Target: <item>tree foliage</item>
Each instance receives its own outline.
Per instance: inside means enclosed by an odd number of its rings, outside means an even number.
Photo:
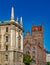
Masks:
[[[50,65],[50,62],[47,62],[47,65]]]
[[[24,54],[23,57],[23,61],[25,65],[29,65],[32,60],[30,55],[26,54]]]

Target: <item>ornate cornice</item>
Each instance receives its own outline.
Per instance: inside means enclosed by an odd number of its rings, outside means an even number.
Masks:
[[[11,24],[17,26],[15,27],[19,27],[19,29],[23,30],[24,32],[24,30],[21,25],[15,22],[10,21],[8,22],[0,23],[0,26],[11,25]]]

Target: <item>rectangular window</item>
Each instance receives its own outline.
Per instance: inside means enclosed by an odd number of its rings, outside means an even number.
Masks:
[[[0,44],[1,42],[1,35],[0,37]]]
[[[32,50],[35,50],[35,47],[32,47]]]
[[[34,60],[32,60],[32,63],[35,64],[37,62]]]
[[[4,64],[7,65],[9,64]]]
[[[30,54],[30,52],[28,51],[26,51],[26,54]]]
[[[0,45],[0,50],[1,48],[1,43]]]
[[[8,55],[5,55],[6,59],[7,62],[8,60]]]
[[[6,45],[6,50],[8,50],[8,45]]]
[[[21,47],[20,44],[19,42],[18,48],[20,51]]]
[[[6,36],[6,42],[8,42],[8,36]]]
[[[6,32],[8,32],[8,27],[6,27]]]
[[[32,57],[35,58],[35,56]]]
[[[35,54],[35,51],[32,51],[33,54]]]

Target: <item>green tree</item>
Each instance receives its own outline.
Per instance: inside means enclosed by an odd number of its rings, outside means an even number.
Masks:
[[[47,62],[47,65],[50,65],[50,62]]]
[[[30,55],[26,54],[24,54],[23,57],[23,61],[25,65],[30,65],[30,63],[32,60]]]

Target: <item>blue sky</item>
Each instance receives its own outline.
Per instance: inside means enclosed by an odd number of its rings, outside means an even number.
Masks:
[[[25,32],[28,30],[32,31],[31,30],[32,24],[33,21],[35,25],[41,25],[43,21],[44,25],[44,43],[46,50],[50,51],[50,0],[0,0],[0,20],[4,21],[5,20],[9,20],[11,17],[10,18],[11,14],[11,7],[14,6],[15,14],[15,20],[18,15],[18,17],[22,16],[23,18],[23,25]],[[24,34],[25,34],[25,33],[24,32]]]

